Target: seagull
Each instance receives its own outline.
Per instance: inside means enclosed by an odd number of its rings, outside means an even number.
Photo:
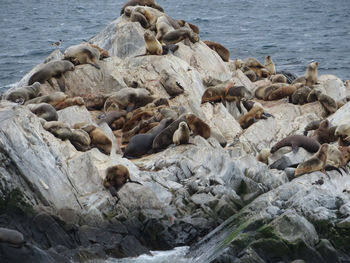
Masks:
[[[63,41],[64,40],[60,40],[58,41],[51,44],[51,45],[57,48],[59,48],[59,47]]]

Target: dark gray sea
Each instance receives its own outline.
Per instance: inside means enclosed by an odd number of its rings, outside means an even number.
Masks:
[[[315,60],[319,62],[319,74],[331,73],[344,80],[350,78],[350,0],[244,0],[196,0],[192,1],[184,0],[158,0],[168,14],[177,19],[183,19],[198,25],[201,31],[201,39],[211,40],[222,43],[231,51],[231,60],[238,57],[243,59],[252,56],[263,62],[266,55],[271,55],[276,65],[278,70],[286,70],[298,75],[303,74],[309,62]],[[63,40],[61,47],[62,52],[68,46],[87,40],[100,31],[114,19],[118,17],[124,1],[107,0],[0,0],[0,92],[17,82],[33,67],[44,60],[48,54],[54,50],[50,43]]]

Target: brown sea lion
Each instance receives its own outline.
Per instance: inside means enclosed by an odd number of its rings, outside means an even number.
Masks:
[[[18,103],[22,105],[27,101],[38,96],[40,92],[40,88],[41,86],[39,82],[35,82],[30,86],[26,86],[13,90],[4,98],[10,101]]]
[[[321,119],[319,120],[312,121],[306,125],[304,129],[304,133],[302,133],[306,136],[308,132],[308,131],[315,130],[319,128],[320,124],[323,120]]]
[[[116,130],[122,129],[125,123],[125,117],[120,117],[120,118],[115,120],[110,126],[113,131]]]
[[[28,85],[32,85],[33,83],[38,82],[42,84],[46,81],[53,87],[54,87],[53,82],[52,84],[51,78],[56,78],[58,84],[61,91],[65,92],[65,80],[63,74],[67,71],[72,71],[74,70],[74,66],[71,62],[63,60],[58,60],[60,61],[52,61],[45,64],[40,68],[30,77],[28,81]]]
[[[290,99],[293,104],[297,104],[302,105],[306,103],[307,103],[307,99],[308,95],[311,91],[311,90],[307,85],[296,90],[290,97]]]
[[[270,55],[268,55],[265,60],[264,66],[266,70],[267,69],[271,75],[275,75],[276,74],[276,70],[275,65]]]
[[[130,141],[125,150],[123,157],[128,158],[136,158],[148,153],[152,150],[152,146],[154,138],[165,128],[170,124],[172,123],[172,119],[168,118],[167,119],[163,119],[159,124],[148,133],[144,134],[138,134],[134,136],[130,139]]]
[[[90,149],[91,140],[89,134],[85,131],[81,129],[71,129],[72,132],[70,136],[69,135],[69,140],[75,148],[79,151],[86,151]]]
[[[74,65],[89,64],[93,66],[98,69],[100,69],[100,67],[98,64],[98,62],[100,58],[100,54],[98,50],[88,45],[82,44],[78,44],[80,45],[74,45],[67,48],[64,53],[64,59],[67,60],[71,61]]]
[[[298,78],[293,81],[292,84],[297,83],[302,83],[307,86],[310,87],[315,84],[317,83],[318,77],[318,62],[314,62],[310,63],[304,76]]]
[[[320,143],[314,139],[306,136],[300,135],[290,135],[280,141],[273,146],[269,152],[274,153],[279,149],[286,146],[291,146],[294,153],[296,153],[297,152],[299,147],[303,147],[306,150],[313,153],[318,151],[320,146]]]
[[[337,135],[336,137],[335,132],[337,128],[337,126],[330,127],[330,124],[328,120],[326,118],[325,120],[321,122],[318,128],[314,133],[312,137],[316,139],[320,144],[327,143],[335,142],[337,139]]]
[[[143,14],[139,12],[135,9],[131,12],[130,18],[131,22],[138,22],[140,23],[142,27],[146,29],[150,27],[150,24],[147,19]]]
[[[51,105],[47,103],[41,103],[37,104],[31,104],[27,105],[30,111],[37,115],[37,116],[46,120],[47,121],[57,121],[58,119],[58,115],[56,109]]]
[[[188,29],[176,29],[176,30],[169,32],[165,35],[163,37],[163,42],[168,45],[171,44],[175,44],[183,40],[188,39],[193,43],[195,43],[199,41],[200,40],[199,35],[195,33]]]
[[[345,166],[350,160],[350,147],[348,146],[339,146],[339,150],[340,150],[342,155],[341,166]]]
[[[68,107],[73,106],[75,105],[80,106],[84,105],[84,99],[81,97],[76,97],[72,98],[68,98],[56,104],[55,104],[54,108],[57,110],[60,110]]]
[[[190,27],[193,32],[197,34],[200,34],[200,30],[199,27],[191,23],[187,22],[183,20],[177,20],[177,21],[181,28],[182,27],[186,26],[186,24]]]
[[[101,110],[104,106],[105,102],[108,97],[107,95],[103,94],[87,94],[82,96],[84,100],[84,103],[87,109],[90,110]]]
[[[157,18],[156,26],[157,32],[156,37],[158,41],[162,42],[163,36],[174,29],[166,16],[162,16]]]
[[[248,77],[251,82],[255,82],[258,78],[254,71],[249,69],[248,67],[249,70],[245,71],[242,72]]]
[[[186,122],[185,121],[181,121],[183,122],[180,122],[178,129],[174,132],[173,137],[173,141],[175,145],[186,144],[189,142],[190,135],[190,131]]]
[[[130,0],[126,3],[125,3],[121,10],[120,14],[122,15],[123,14],[126,7],[131,6],[148,6],[156,9],[162,12],[164,12],[164,9],[153,0]]]
[[[274,91],[282,87],[287,86],[288,86],[288,84],[282,83],[277,83],[269,85],[265,86],[262,86],[256,89],[255,92],[255,97],[259,99],[267,100],[269,95]]]
[[[259,61],[254,58],[250,57],[246,59],[241,66],[242,67],[247,67],[254,71],[257,76],[257,77],[262,78],[262,77],[265,78],[270,76],[270,72],[266,69],[264,67]],[[237,63],[237,65],[240,65],[240,63]]]
[[[327,158],[327,154],[329,145],[327,144],[322,144],[319,149],[311,158],[304,162],[299,164],[296,169],[294,175],[295,178],[307,173],[310,173],[316,171],[321,171],[326,174],[324,168],[326,164]]]
[[[109,52],[107,50],[103,49],[98,46],[97,45],[88,43],[89,46],[98,50],[100,54],[100,60],[102,60],[102,59],[110,57]]]
[[[210,87],[205,90],[202,96],[201,103],[202,104],[208,102],[214,103],[218,102],[222,102],[225,106],[226,105],[225,94],[226,90],[234,86],[234,82],[232,81],[226,81],[224,82]]]
[[[126,122],[122,130],[124,132],[125,132],[131,129],[136,126],[137,123],[141,120],[146,120],[154,116],[155,112],[154,110],[144,110],[146,111],[142,111],[136,114],[130,119]]]
[[[91,140],[91,144],[96,147],[103,153],[109,155],[110,155],[112,147],[112,142],[104,132],[102,129],[91,124],[87,125],[85,125],[81,127],[77,126],[74,126],[74,128],[80,128],[85,131],[89,134]]]
[[[169,95],[171,96],[171,98],[175,97],[180,94],[184,93],[184,89],[182,85],[179,83],[174,75],[170,75],[164,68],[160,73],[160,82],[161,84]]]
[[[211,130],[209,125],[195,115],[191,113],[187,114],[186,115],[186,121],[189,127],[195,136],[198,135],[206,139],[208,139],[211,135]]]
[[[289,86],[283,86],[269,93],[267,100],[278,100],[287,97],[291,96],[296,90],[297,89],[296,87],[292,85],[287,85]]]
[[[103,183],[104,187],[108,189],[112,195],[117,197],[119,202],[119,196],[118,198],[117,192],[122,186],[128,182],[136,183],[142,185],[140,182],[135,181],[131,180],[129,171],[126,166],[120,165],[116,165],[109,167],[106,171],[106,175],[103,181]]]
[[[47,103],[52,105],[53,106],[63,101],[67,98],[67,95],[65,93],[61,92],[54,92],[48,95],[37,97],[33,99],[29,100],[25,103],[25,105],[32,104]]]
[[[325,94],[318,90],[316,91],[316,95],[318,99],[318,100],[326,110],[329,114],[335,113],[337,111],[338,107],[338,106],[335,100],[331,97]]]
[[[65,123],[58,121],[49,121],[51,122],[46,122],[43,124],[43,128],[51,133],[56,137],[62,139],[60,140],[65,140],[70,138],[72,132],[69,125]]]
[[[254,106],[253,108],[249,110],[249,112],[244,115],[239,119],[239,123],[243,130],[247,128],[259,119],[263,118],[264,110],[262,107],[258,106]]]
[[[229,50],[219,43],[212,41],[207,40],[203,40],[203,41],[209,48],[213,50],[221,57],[223,61],[228,62],[230,57],[230,53]]]
[[[110,126],[117,120],[122,117],[125,117],[126,115],[126,111],[124,110],[120,110],[122,111],[113,111],[107,112],[99,116],[99,121],[96,123],[99,125],[104,122],[105,122]]]

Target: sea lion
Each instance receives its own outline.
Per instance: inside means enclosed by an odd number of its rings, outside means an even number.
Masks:
[[[61,110],[68,107],[78,105],[76,106],[80,106],[84,105],[84,99],[81,97],[75,97],[73,98],[68,98],[54,105],[54,108],[57,110]]]
[[[52,84],[51,78],[56,78],[59,86],[60,90],[64,92],[65,90],[65,80],[63,74],[67,71],[72,71],[74,70],[74,66],[70,61],[60,60],[58,61],[52,61],[45,64],[40,68],[30,77],[28,81],[28,85],[32,85],[33,83],[38,82],[42,84],[46,81],[53,87],[54,87],[53,82]]]
[[[242,60],[238,58],[236,58],[235,63],[235,69],[237,70],[242,68],[244,64],[243,60]]]
[[[124,88],[112,94],[105,100],[104,106],[104,110],[106,113],[106,109],[113,103],[116,103],[119,107],[119,109],[124,110],[124,109],[128,112],[135,108],[141,107],[153,101],[154,99],[145,88],[136,88],[138,89],[130,88]]]
[[[87,109],[91,111],[92,110],[101,110],[104,106],[105,102],[108,97],[107,95],[103,94],[88,94],[82,96],[84,100],[84,103]]]
[[[11,229],[7,228],[0,227],[0,243],[6,243],[12,245],[10,246],[16,247],[18,248],[23,246],[26,242],[25,242],[23,234],[16,230]]]
[[[306,150],[313,153],[318,151],[320,146],[320,143],[314,139],[306,136],[300,135],[290,135],[280,141],[273,146],[269,152],[274,153],[279,149],[286,146],[291,146],[294,153],[296,153],[297,152],[299,147],[303,147]]]
[[[308,132],[308,131],[315,130],[319,128],[320,124],[323,120],[321,118],[320,120],[316,120],[312,121],[306,125],[304,129],[304,133],[303,133],[306,137]]]
[[[270,72],[266,69],[264,67],[259,61],[254,58],[250,57],[246,59],[241,67],[247,67],[254,71],[257,76],[257,77],[262,78],[262,77],[265,78],[270,76]]]
[[[186,117],[186,121],[189,127],[195,136],[198,135],[206,139],[208,139],[211,135],[211,130],[209,125],[205,123],[205,122],[195,115],[191,113],[187,114],[186,113],[185,119]]]
[[[164,68],[160,73],[160,83],[164,88],[169,95],[173,98],[180,94],[184,93],[184,89],[182,85],[178,82],[176,78],[173,74],[171,76]]]
[[[105,154],[110,155],[112,147],[112,142],[104,132],[102,129],[91,124],[81,127],[81,129],[85,131],[89,134],[91,140],[91,144],[97,147],[101,152]]]
[[[311,90],[307,85],[296,90],[290,97],[290,99],[293,104],[297,104],[302,105],[306,103],[307,103],[307,99],[308,95],[311,91]]]
[[[318,100],[326,110],[329,114],[335,113],[337,111],[338,107],[338,106],[335,100],[331,97],[323,93],[319,90],[316,90],[316,95]]]
[[[328,144],[322,144],[319,149],[311,158],[304,162],[299,164],[296,169],[294,175],[295,178],[307,173],[310,173],[316,171],[321,171],[326,174],[326,172],[324,169],[327,159],[327,154],[329,146]]]
[[[126,115],[126,111],[124,110],[120,110],[122,111],[111,111],[103,114],[98,117],[99,119],[100,120],[96,123],[99,125],[104,122],[105,122],[110,126],[117,120],[122,117],[125,117]]]
[[[337,135],[336,137],[335,132],[337,128],[337,126],[330,127],[330,124],[328,120],[326,119],[323,121],[322,121],[317,129],[314,133],[312,137],[316,139],[320,144],[327,143],[335,142],[337,139]]]
[[[121,118],[117,119],[114,121],[113,122],[110,126],[113,131],[116,130],[122,129],[124,125],[126,120],[125,121],[125,117],[119,117]]]
[[[109,190],[112,195],[117,197],[119,202],[119,196],[118,198],[117,192],[122,186],[128,182],[136,183],[142,185],[140,182],[135,181],[131,180],[129,171],[126,166],[120,165],[115,165],[108,168],[107,168],[105,177],[103,181],[103,186]]]
[[[91,139],[90,140],[90,135],[85,131],[81,129],[71,129],[71,134],[68,139],[72,144],[78,151],[86,151],[90,149]]]
[[[225,94],[227,89],[234,86],[234,82],[232,81],[226,81],[224,82],[207,88],[202,95],[201,104],[208,102],[214,103],[218,102],[222,102],[225,106],[226,105]]]
[[[145,120],[149,119],[155,115],[155,111],[153,110],[145,110],[136,114],[126,122],[122,130],[124,132],[125,132],[131,129],[136,126],[137,123],[141,120]]]
[[[254,106],[253,108],[249,110],[249,112],[244,115],[239,119],[239,123],[243,130],[247,128],[259,119],[263,118],[264,110],[262,107],[258,106]]]
[[[249,69],[248,67],[249,70],[243,71],[243,72],[246,76],[247,77],[248,77],[251,82],[255,82],[258,78],[254,71]]]
[[[7,100],[18,103],[22,105],[29,100],[38,96],[40,91],[40,88],[41,86],[39,82],[35,82],[30,86],[25,86],[12,91],[5,97]]]
[[[337,167],[338,168],[342,166],[342,152],[334,145],[330,145],[330,143],[328,149],[327,154],[327,158],[326,165],[333,167]]]
[[[341,166],[345,166],[350,160],[350,147],[348,146],[339,146],[339,149],[342,155],[341,158]]]
[[[251,93],[246,87],[242,86],[234,86],[234,82],[229,82],[226,87],[225,92],[225,101],[231,102],[234,101],[236,102],[236,105],[240,113],[242,113],[242,110],[240,104],[241,100],[248,95],[251,96]]]
[[[172,140],[174,132],[178,129],[179,123],[183,122],[181,121],[186,121],[185,115],[181,115],[179,118],[174,121],[158,134],[154,139],[152,145],[152,149],[154,152],[159,151],[166,148],[167,147],[174,141]]]
[[[173,137],[173,141],[175,145],[186,144],[189,142],[190,135],[190,131],[186,122],[184,121],[182,121],[181,123],[180,121],[179,128],[174,132]]]
[[[199,34],[200,34],[200,30],[199,27],[191,23],[187,22],[183,20],[177,20],[178,23],[180,27],[184,27],[184,26],[188,25],[194,33]]]
[[[162,42],[163,36],[174,29],[166,16],[162,16],[158,17],[156,24],[157,33],[156,36],[157,40]]]
[[[219,43],[212,41],[207,40],[203,40],[203,41],[209,48],[213,50],[221,57],[223,61],[228,62],[230,57],[230,53],[229,50]]]
[[[169,32],[163,36],[163,42],[168,45],[171,44],[175,44],[183,40],[188,39],[193,43],[195,43],[199,41],[200,40],[199,35],[190,30],[186,29],[176,29],[176,30]]]
[[[25,105],[32,104],[47,103],[52,105],[53,106],[63,101],[68,97],[65,93],[61,92],[54,92],[48,95],[37,97],[33,99],[29,100],[25,103]]]
[[[99,58],[100,60],[100,55],[99,51],[95,48],[92,48],[91,46],[83,44],[77,44],[79,45],[74,45],[67,48],[64,53],[64,59],[67,60],[71,61],[74,65],[89,64],[93,66],[98,69],[100,69],[100,67],[98,64]]]
[[[72,132],[69,125],[60,121],[49,121],[51,122],[46,122],[43,124],[43,128],[51,133],[56,137],[62,140],[64,140],[69,139],[72,133]]]
[[[265,60],[264,67],[268,70],[271,75],[275,75],[276,74],[276,70],[275,65],[270,55],[268,55]]]
[[[99,57],[101,61],[102,60],[105,58],[106,58],[110,57],[109,52],[107,50],[103,49],[98,46],[94,44],[88,43],[89,46],[98,50],[100,55]]]
[[[274,83],[287,83],[287,79],[286,76],[285,76],[282,74],[275,74],[277,75],[272,75],[270,78],[271,82]]]
[[[47,103],[41,103],[37,104],[31,104],[27,105],[30,111],[37,115],[37,116],[46,120],[47,121],[57,121],[58,119],[58,115],[56,109],[51,105]]]
[[[307,86],[310,87],[315,84],[317,83],[318,77],[318,62],[313,62],[311,63],[310,63],[304,76],[302,76],[296,79],[292,82],[292,84],[297,83],[302,83]]]
[[[159,41],[158,41],[154,35],[154,34],[147,30],[144,34],[144,38],[146,45],[146,54],[155,55],[161,55],[163,54],[163,50],[162,46]]]
[[[131,6],[148,6],[156,9],[162,12],[164,12],[164,9],[153,0],[130,0],[126,3],[125,3],[121,10],[120,14],[122,15],[124,12],[126,7]]]
[[[292,83],[297,77],[292,73],[285,71],[279,71],[275,73],[277,74],[281,74],[285,76],[287,80],[287,82],[285,83],[291,84],[292,84]]]
[[[341,137],[345,142],[350,143],[350,125],[348,124],[342,124],[338,126],[337,127],[335,131],[335,136]]]
[[[257,160],[268,165],[268,158],[271,154],[270,149],[266,148],[264,149],[262,149],[258,155],[257,158]]]
[[[152,150],[152,146],[154,138],[165,128],[170,124],[172,123],[172,119],[168,118],[167,119],[163,119],[159,124],[148,133],[144,134],[138,134],[134,136],[130,139],[130,141],[125,150],[123,157],[128,158],[136,158],[148,153]]]
[[[274,91],[280,88],[289,85],[282,83],[277,83],[273,84],[259,87],[255,90],[255,94],[254,94],[256,98],[260,99],[267,100],[269,95]]]
[[[287,97],[291,96],[296,90],[297,89],[296,87],[292,85],[287,85],[289,86],[283,86],[269,93],[267,100],[278,100]]]
[[[150,24],[147,19],[143,14],[139,12],[135,9],[131,12],[130,18],[131,22],[138,22],[140,23],[142,27],[146,29],[150,27]]]

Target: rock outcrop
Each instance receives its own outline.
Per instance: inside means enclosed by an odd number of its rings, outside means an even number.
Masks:
[[[285,99],[260,103],[273,117],[259,120],[243,131],[238,122],[239,113],[234,102],[201,105],[201,97],[205,89],[203,79],[207,77],[222,81],[233,80],[238,85],[243,85],[253,93],[256,87],[241,71],[232,69],[232,62],[223,62],[219,55],[201,41],[187,45],[180,41],[178,51],[161,56],[153,55],[134,57],[145,53],[144,30],[138,22],[131,22],[124,14],[89,41],[108,51],[111,56],[99,62],[100,70],[88,64],[75,66],[75,70],[64,73],[66,92],[70,97],[113,93],[127,87],[133,82],[146,89],[156,98],[170,98],[160,83],[160,72],[164,69],[176,76],[185,92],[169,100],[170,105],[194,113],[211,127],[212,137],[206,140],[198,135],[191,139],[191,144],[173,147],[133,160],[122,158],[120,145],[107,123],[99,125],[113,143],[111,154],[107,155],[94,148],[84,152],[77,151],[69,140],[61,140],[43,128],[41,120],[25,106],[3,100],[0,104],[0,226],[18,230],[23,234],[26,242],[20,249],[0,243],[0,256],[9,262],[14,261],[14,255],[37,262],[57,262],[82,261],[96,258],[137,256],[150,250],[163,250],[184,245],[192,245],[229,218],[231,232],[227,233],[225,254],[216,256],[216,262],[228,262],[223,259],[230,257],[232,262],[244,262],[251,255],[257,262],[302,259],[308,262],[344,262],[350,259],[349,248],[350,206],[349,193],[350,185],[349,174],[341,175],[335,171],[329,172],[330,180],[318,171],[290,181],[287,167],[299,163],[310,155],[301,151],[298,155],[278,153],[270,157],[269,166],[257,161],[255,157],[262,149],[268,148],[288,135],[301,134],[308,122],[327,117],[326,112],[318,101],[302,105],[291,104]],[[119,190],[119,202],[102,186],[106,168],[120,163],[128,168],[132,178],[143,185],[128,183]],[[90,111],[84,106],[72,106],[58,111],[59,121],[65,122],[71,127],[80,122],[97,125],[98,111]],[[335,76],[321,76],[320,82],[329,96],[339,102],[346,97],[344,86]],[[349,107],[349,102],[328,118],[333,126],[348,122]],[[55,80],[53,86],[42,84],[41,92],[45,95],[60,90]],[[43,65],[38,65],[19,82],[19,86],[25,85],[32,73]],[[47,60],[61,59],[64,55],[56,50]],[[324,185],[312,184],[320,178],[324,177]],[[197,244],[191,253],[194,257],[198,256]]]

